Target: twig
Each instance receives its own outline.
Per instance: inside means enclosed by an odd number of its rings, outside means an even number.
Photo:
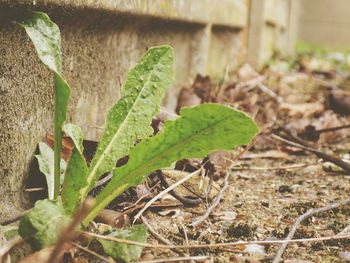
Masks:
[[[66,242],[72,240],[76,235],[76,229],[79,225],[84,217],[85,217],[89,210],[90,206],[88,203],[90,201],[85,201],[82,205],[81,207],[76,213],[72,221],[69,226],[65,229],[64,229],[59,238],[49,258],[48,263],[53,263],[57,262],[58,255],[59,255]]]
[[[278,251],[274,260],[273,259],[273,263],[277,263],[280,262],[282,256],[288,245],[289,241],[291,241],[298,227],[301,223],[302,222],[308,218],[317,214],[320,213],[335,209],[336,208],[346,205],[350,203],[350,198],[338,203],[334,203],[321,208],[315,209],[311,209],[306,212],[299,217],[298,218],[293,225],[288,235],[285,240],[287,242],[283,244]]]
[[[172,258],[162,259],[146,261],[141,261],[139,262],[146,263],[158,263],[175,262],[182,262],[194,260],[195,261],[201,261],[206,260],[211,258],[208,256],[186,256],[188,257],[184,257]]]
[[[137,200],[132,204],[128,206],[124,207],[123,207],[121,211],[124,212],[137,206],[144,198],[148,197],[153,189],[157,187],[160,182],[158,182],[148,190],[148,192],[143,195]]]
[[[173,245],[169,240],[157,233],[149,223],[145,217],[143,216],[140,217],[142,221],[147,227],[147,231],[149,231],[154,238],[163,244],[169,245]],[[174,248],[173,251],[181,256],[188,256],[180,250]]]
[[[22,190],[25,192],[33,192],[42,191],[46,190],[46,189],[42,187],[38,187],[36,188],[27,188]]]
[[[274,91],[267,87],[261,82],[261,81],[257,83],[258,88],[262,91],[269,95],[271,97],[277,100],[277,102],[281,103],[283,102],[283,98],[276,93]]]
[[[71,241],[70,243],[72,244],[83,251],[96,257],[108,263],[109,261],[109,259],[100,255],[97,253],[87,248],[82,246],[79,244],[75,242]]]
[[[329,236],[317,238],[300,239],[288,240],[280,240],[248,241],[243,241],[223,243],[205,244],[200,244],[178,245],[165,245],[157,244],[143,243],[135,241],[123,239],[113,237],[89,232],[82,232],[87,236],[98,238],[125,244],[138,246],[147,248],[160,249],[166,249],[164,250],[173,249],[214,249],[226,247],[247,245],[254,244],[266,245],[267,244],[277,244],[292,243],[315,242],[319,242],[324,241],[331,240],[350,239],[350,234],[346,235],[341,235]]]
[[[316,149],[293,142],[279,136],[275,134],[272,134],[272,137],[278,140],[290,145],[304,150],[313,153],[320,158],[326,161],[333,163],[338,166],[345,170],[345,171],[350,172],[350,164],[338,158],[320,151]]]
[[[220,202],[223,196],[226,189],[228,188],[229,184],[230,171],[233,166],[233,164],[247,152],[255,143],[256,139],[253,139],[247,147],[246,147],[238,154],[231,160],[229,160],[232,164],[228,167],[227,168],[226,175],[224,179],[224,184],[223,186],[207,210],[203,215],[192,221],[193,222],[189,225],[195,227],[197,226],[206,220],[206,219],[216,207]]]
[[[198,175],[201,171],[201,169],[189,174],[174,184],[168,188],[164,190],[150,200],[135,216],[133,222],[134,223],[152,204],[154,202],[162,197],[168,193],[175,188],[191,178],[192,177]]]
[[[329,132],[338,130],[350,128],[350,124],[345,125],[334,127],[321,129],[315,130],[312,132],[315,133],[319,134],[325,132]]]
[[[206,218],[210,215],[213,210],[219,203],[223,196],[225,191],[228,187],[229,185],[228,181],[229,181],[230,174],[231,173],[227,172],[224,180],[224,184],[217,195],[214,200],[208,208],[206,212],[201,216],[195,219],[190,225],[190,226],[195,227],[202,223],[202,222],[206,220]]]
[[[189,205],[192,206],[200,204],[203,201],[199,198],[193,199],[187,198],[178,194],[173,190],[169,191],[169,193],[182,203],[185,205]],[[161,170],[158,170],[156,173],[161,183],[165,188],[169,188],[170,186],[164,176]]]
[[[304,163],[302,164],[298,164],[286,166],[274,167],[234,167],[230,170],[238,171],[251,170],[260,171],[271,170],[282,170],[297,169],[309,166],[314,165],[314,163]]]
[[[5,260],[7,253],[15,246],[24,242],[24,240],[23,239],[19,237],[16,237],[10,240],[6,243],[0,247],[0,263],[3,263]]]

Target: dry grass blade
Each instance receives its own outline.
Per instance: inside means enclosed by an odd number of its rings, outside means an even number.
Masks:
[[[235,171],[243,171],[247,170],[262,171],[280,170],[287,170],[294,169],[298,169],[310,166],[315,165],[315,163],[304,163],[302,164],[298,164],[285,166],[273,167],[233,167],[232,170]]]
[[[233,166],[234,163],[239,159],[247,152],[248,152],[255,143],[257,139],[253,139],[253,140],[250,144],[237,154],[233,160],[228,160],[230,161],[232,165],[228,167],[227,166],[226,176],[225,174],[224,184],[222,188],[217,195],[214,200],[203,215],[196,219],[191,223],[191,226],[195,227],[202,223],[208,218],[211,213],[217,206],[220,202],[220,201],[223,197],[225,191],[229,186],[230,171]]]
[[[174,189],[188,180],[192,177],[200,174],[201,170],[201,169],[189,174],[182,179],[177,182],[168,188],[167,188],[151,199],[135,216],[133,222],[135,222],[152,204],[153,203]]]
[[[196,261],[201,261],[206,260],[211,258],[208,256],[188,256],[186,257],[171,258],[155,260],[145,261],[141,261],[139,262],[146,263],[158,263],[175,262],[179,262]]]
[[[146,218],[143,216],[141,216],[141,219],[143,223],[147,226],[147,231],[150,232],[153,237],[160,242],[167,245],[173,245],[170,241],[156,232],[153,228],[148,222]],[[177,249],[173,249],[173,251],[181,256],[186,256],[186,254],[181,251]]]
[[[108,258],[104,257],[93,251],[87,248],[82,246],[75,242],[71,242],[71,244],[72,244],[83,251],[96,257],[104,261],[105,262],[109,263],[111,261]]]
[[[292,241],[292,239],[298,227],[301,223],[302,222],[308,218],[317,214],[331,210],[332,210],[339,207],[350,204],[350,198],[341,202],[328,205],[324,207],[316,209],[311,209],[309,210],[298,218],[293,225],[288,235],[285,240],[286,242],[282,245],[278,251],[274,260],[273,259],[273,263],[277,263],[281,261],[282,256],[288,245],[289,241]]]
[[[243,241],[223,243],[205,244],[200,244],[178,245],[164,245],[145,243],[129,240],[116,238],[109,236],[102,235],[85,231],[83,233],[84,235],[96,238],[103,239],[116,242],[125,244],[138,246],[147,248],[162,249],[168,250],[169,249],[205,249],[203,248],[212,249],[216,249],[226,247],[238,246],[256,244],[262,245],[271,244],[297,243],[312,242],[319,242],[324,241],[331,240],[350,239],[350,234],[346,235],[341,235],[329,236],[317,238],[298,239],[290,240],[274,240],[270,241],[266,240],[260,241]]]
[[[230,174],[228,171],[227,173],[224,180],[224,184],[223,186],[217,195],[214,200],[208,208],[206,212],[201,216],[194,220],[190,225],[190,226],[195,227],[204,222],[209,216],[213,210],[219,203],[220,201],[223,197],[225,190],[228,188],[229,184],[229,180]]]

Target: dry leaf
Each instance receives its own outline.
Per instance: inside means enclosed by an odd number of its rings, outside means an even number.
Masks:
[[[238,70],[238,73],[239,81],[247,81],[256,78],[260,76],[260,74],[254,70],[250,64],[246,63]]]
[[[202,101],[201,98],[196,95],[193,90],[186,88],[182,88],[179,95],[178,100],[176,111],[178,114],[182,107],[186,107],[195,106],[201,104]]]
[[[341,115],[344,115],[349,116],[350,114],[350,92],[339,90],[331,90],[327,97],[327,102],[329,107],[335,112]]]
[[[312,103],[305,103],[297,104],[285,103],[281,103],[280,108],[281,111],[286,111],[290,117],[300,117],[307,118],[324,111],[324,107],[323,103],[319,102],[314,102]]]

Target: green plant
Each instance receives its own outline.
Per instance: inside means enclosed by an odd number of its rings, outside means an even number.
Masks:
[[[31,39],[41,60],[48,68],[54,72],[55,86],[55,119],[54,178],[52,178],[52,170],[49,166],[50,158],[44,158],[42,151],[38,159],[46,169],[47,182],[54,181],[54,189],[51,200],[38,201],[33,209],[22,218],[20,222],[19,232],[25,240],[29,240],[38,248],[53,244],[57,239],[60,228],[69,223],[69,220],[85,200],[88,194],[102,174],[112,171],[113,177],[111,181],[93,200],[92,208],[82,222],[86,227],[104,207],[111,201],[130,187],[140,184],[153,171],[167,167],[177,160],[185,158],[197,158],[206,156],[210,152],[216,150],[229,150],[241,145],[248,144],[258,131],[256,124],[245,114],[232,108],[217,104],[205,104],[195,107],[181,110],[180,117],[173,121],[166,122],[164,129],[156,135],[151,138],[153,131],[150,125],[153,116],[159,111],[161,102],[167,87],[173,82],[173,49],[169,46],[154,47],[148,50],[137,65],[130,70],[123,86],[121,99],[112,107],[108,115],[106,126],[95,155],[89,167],[86,163],[83,154],[83,134],[78,126],[71,124],[63,125],[66,115],[69,87],[61,75],[60,33],[58,28],[45,13],[34,12],[27,20],[18,23],[24,28]],[[66,135],[71,137],[75,147],[65,170],[61,196],[58,195],[60,183],[60,160],[61,134],[62,130]],[[123,167],[115,168],[116,161],[125,155],[129,155],[129,161]],[[136,237],[140,240],[145,240],[145,231],[138,230]],[[132,260],[139,255],[140,251],[135,254],[129,252],[126,261]],[[102,242],[108,253],[110,247],[106,242]],[[41,145],[41,150],[49,150]]]
[[[58,197],[60,189],[60,163],[61,161],[60,154],[62,146],[61,142],[62,138],[61,132],[62,126],[66,119],[67,105],[70,94],[70,88],[62,76],[61,40],[60,33],[58,26],[50,20],[50,19],[45,13],[36,12],[32,14],[30,18],[25,21],[17,23],[19,25],[23,27],[32,41],[41,60],[54,74],[54,92],[55,96],[54,129],[54,138],[55,142],[54,147],[54,181],[53,198],[55,199]]]

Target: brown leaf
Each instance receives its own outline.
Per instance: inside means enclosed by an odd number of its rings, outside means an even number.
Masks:
[[[350,92],[339,90],[334,90],[330,91],[327,97],[327,103],[330,109],[339,114],[349,116],[350,114]]]
[[[294,117],[302,117],[306,118],[322,112],[324,111],[324,107],[323,103],[318,102],[315,102],[311,103],[305,103],[295,104],[285,103],[281,103],[280,108],[280,110],[285,111],[287,112],[289,116]]]
[[[234,163],[230,160],[234,159],[235,155],[233,151],[218,151],[209,154],[209,161],[214,165],[215,171],[221,175],[225,175],[230,169]]]
[[[197,96],[203,101],[208,101],[208,96],[209,98],[211,88],[211,84],[210,77],[208,76],[203,76],[199,74],[198,73],[192,85],[192,89]]]
[[[180,92],[177,105],[176,112],[179,113],[180,109],[183,107],[195,106],[201,104],[202,101],[201,98],[196,95],[193,90],[187,88],[183,88]]]
[[[68,161],[72,152],[73,148],[74,150],[74,146],[73,142],[70,137],[62,137],[62,145],[61,158],[65,160],[66,161]],[[54,136],[51,134],[47,133],[46,136],[46,141],[48,145],[52,148],[54,147]]]
[[[239,81],[247,81],[256,78],[260,76],[260,74],[254,70],[250,64],[246,63],[238,70],[238,73]]]

